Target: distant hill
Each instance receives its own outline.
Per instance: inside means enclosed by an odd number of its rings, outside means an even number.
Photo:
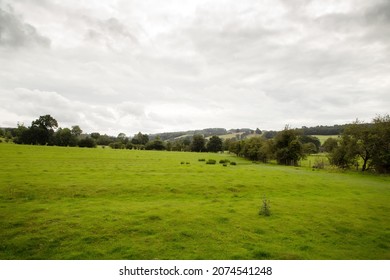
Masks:
[[[169,132],[153,134],[150,134],[149,137],[152,140],[158,137],[164,141],[173,141],[184,138],[192,138],[194,135],[199,134],[203,135],[205,138],[209,138],[212,136],[218,136],[223,139],[228,139],[235,138],[239,140],[258,135],[262,135],[267,138],[271,138],[275,136],[278,131],[257,131],[253,129],[248,128],[230,129],[228,130],[224,128],[208,128],[204,129],[173,132]],[[322,126],[308,127],[304,126],[296,129],[299,130],[305,135],[328,136],[335,135],[339,135],[343,130],[347,126],[345,125]]]
[[[191,138],[195,135],[198,134],[202,135],[206,138],[210,138],[212,136],[218,136],[223,139],[235,138],[239,139],[243,139],[251,135],[255,135],[255,130],[248,128],[233,129],[227,130],[224,128],[205,128],[207,129],[194,130],[175,132],[169,132],[153,134],[149,134],[149,138],[153,140],[157,137],[164,141],[172,141],[183,138]]]

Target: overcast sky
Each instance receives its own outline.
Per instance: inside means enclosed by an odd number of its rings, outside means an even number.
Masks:
[[[0,127],[15,127],[19,121],[27,126],[41,115],[51,114],[63,128],[78,125],[86,132],[97,132],[115,135],[122,132],[130,136],[139,131],[150,133],[217,127],[230,128],[253,128],[281,130],[287,124],[295,127],[349,123],[358,118],[369,123],[376,115],[390,113],[390,0],[261,0],[115,0],[84,1],[74,0],[0,0]]]

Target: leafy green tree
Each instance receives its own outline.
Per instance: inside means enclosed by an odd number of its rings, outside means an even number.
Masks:
[[[212,136],[207,143],[207,151],[212,152],[218,152],[223,150],[223,143],[221,138],[217,136]]]
[[[53,130],[57,128],[58,127],[58,123],[57,122],[54,118],[49,115],[43,115],[45,116],[40,116],[38,119],[32,122],[32,126],[34,127],[38,127],[43,128],[47,130]]]
[[[308,152],[309,153],[313,154],[314,153],[318,153],[321,144],[320,140],[316,137],[307,135],[301,135],[299,138],[299,140],[304,146]],[[306,145],[305,147],[305,144],[309,144],[310,143],[314,144],[312,145]],[[312,146],[314,145],[314,147]]]
[[[338,140],[334,138],[330,137],[324,142],[325,143],[321,146],[324,148],[325,152],[331,153],[336,147],[337,149],[338,144]]]
[[[166,148],[163,141],[159,138],[161,137],[157,137],[154,140],[147,143],[145,149],[148,150],[165,150]]]
[[[328,157],[331,164],[337,166],[341,168],[348,168],[351,166],[356,164],[356,149],[355,142],[351,138],[349,135],[345,134],[338,140],[338,144],[336,148],[335,148],[329,153]]]
[[[92,133],[91,136],[91,138],[95,139],[95,140],[98,145],[106,146],[110,144],[111,143],[116,141],[115,137],[109,136],[105,134],[103,135],[98,134],[100,133]]]
[[[359,122],[357,119],[355,122],[350,125],[346,127],[343,133],[344,136],[348,136],[349,141],[348,146],[349,150],[348,151],[351,155],[354,154],[360,157],[363,161],[362,167],[362,171],[367,170],[369,162],[372,158],[375,151],[375,145],[377,141],[376,138],[379,136],[374,133],[372,125]]]
[[[97,146],[96,142],[93,138],[89,137],[87,137],[85,138],[80,140],[78,144],[80,146],[78,147],[94,148]]]
[[[76,136],[72,134],[72,131],[68,128],[63,128],[65,129],[60,128],[55,132],[54,137],[54,144],[60,146],[76,146],[77,144],[77,140]]]
[[[191,151],[196,152],[201,152],[205,151],[205,137],[204,139],[203,135],[197,134],[195,135],[194,135],[192,140],[191,147]]]
[[[264,132],[263,133],[263,137],[267,139],[271,139],[275,137],[276,136],[278,132],[276,131],[266,131]]]
[[[117,142],[113,142],[109,144],[109,148],[110,147],[113,149],[125,149],[126,146],[120,141],[115,141]]]
[[[243,149],[244,145],[244,141],[242,140],[240,141],[233,141],[229,146],[229,152],[232,153],[236,154],[237,156],[241,156],[242,154]]]
[[[242,144],[241,151],[243,156],[251,160],[255,161],[259,161],[266,162],[271,158],[272,154],[268,141],[263,138],[259,137],[252,137],[243,141],[242,140]]]
[[[119,133],[117,137],[118,141],[124,144],[126,144],[128,141],[128,139],[125,133]]]
[[[383,116],[377,116],[373,121],[373,133],[376,137],[372,137],[372,141],[375,143],[372,153],[372,164],[377,172],[382,173],[390,173],[390,115],[385,115]]]
[[[308,154],[307,155],[318,153],[318,150],[315,144],[311,142],[307,143],[306,143],[302,145],[303,150],[304,154]]]
[[[235,138],[226,138],[228,139],[224,139],[223,142],[223,151],[229,151],[229,148],[232,143],[236,141]]]
[[[97,141],[101,135],[99,134],[101,133],[95,132],[94,132],[90,134],[90,137],[96,140]]]
[[[330,162],[333,164],[342,168],[346,168],[356,164],[357,165],[360,159],[362,163],[361,169],[363,172],[372,167],[376,171],[380,173],[390,173],[390,119],[389,115],[375,117],[372,123],[362,123],[357,120],[353,123],[346,126],[338,142],[337,148],[336,146],[329,155]]]
[[[137,145],[146,145],[149,141],[149,136],[147,134],[143,134],[140,132],[134,136],[131,141],[132,144]]]
[[[41,144],[39,145],[53,144],[53,140],[52,137],[54,134],[54,129],[58,128],[58,124],[57,122],[54,118],[49,115],[43,115],[45,116],[40,116],[37,120],[33,121],[31,127],[29,128],[30,132],[30,139],[31,144]]]
[[[76,137],[79,137],[82,133],[83,132],[79,126],[77,125],[73,126],[72,125],[71,131],[72,135]]]
[[[299,132],[290,128],[287,125],[284,130],[278,133],[277,134],[274,139],[273,145],[275,157],[278,163],[278,164],[291,165],[297,165],[299,160],[305,157],[302,145],[298,138]]]

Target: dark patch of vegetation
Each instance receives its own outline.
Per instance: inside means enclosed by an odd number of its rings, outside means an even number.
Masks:
[[[265,197],[267,196],[264,196],[262,202],[262,204],[259,211],[259,215],[265,216],[269,216],[271,215],[270,206],[270,201]]]

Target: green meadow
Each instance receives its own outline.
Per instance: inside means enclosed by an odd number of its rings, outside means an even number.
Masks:
[[[146,151],[29,146],[0,143],[1,162],[0,177],[0,259],[220,259],[390,259],[390,177],[334,170],[313,170],[307,167],[288,167],[271,164],[257,164],[226,154]],[[264,195],[270,202],[271,216],[258,215]],[[225,166],[218,163],[222,158],[234,161],[238,164]],[[208,165],[198,159],[216,159],[217,165]]]

